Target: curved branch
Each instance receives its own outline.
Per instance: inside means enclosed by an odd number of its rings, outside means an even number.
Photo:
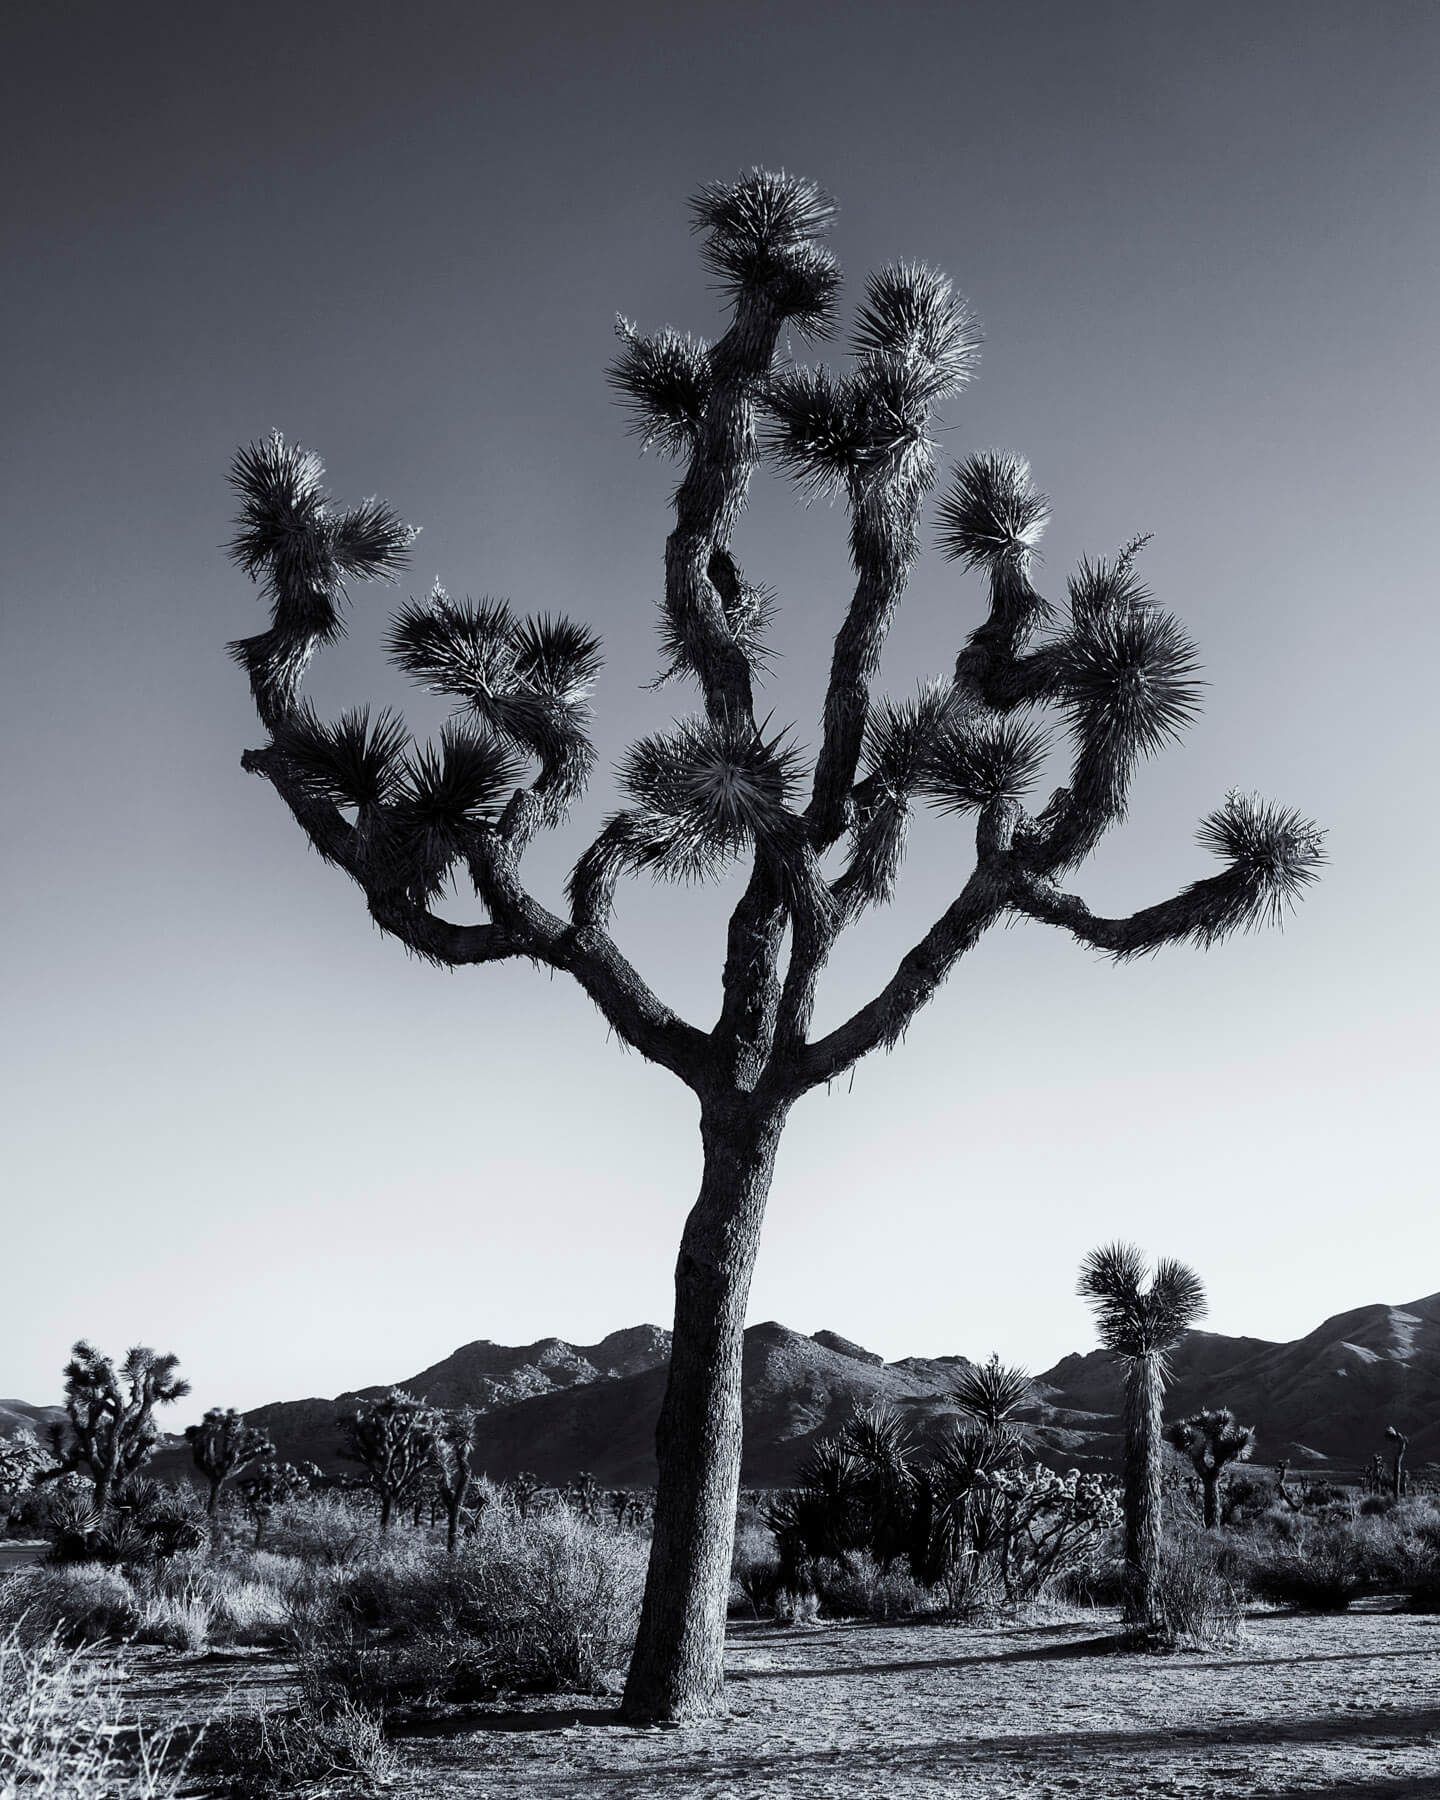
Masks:
[[[694,1089],[701,1080],[708,1043],[704,1034],[664,1007],[606,933],[593,927],[568,925],[535,902],[521,887],[510,850],[491,834],[479,835],[467,862],[478,892],[493,916],[492,923],[464,925],[450,921],[378,880],[365,859],[361,837],[336,806],[315,796],[291,771],[283,755],[273,747],[245,752],[242,767],[269,780],[316,851],[344,869],[365,892],[370,915],[382,929],[431,962],[453,967],[524,957],[572,974],[621,1037],[649,1060],[668,1068]]]
[[[922,1007],[935,995],[955,964],[1010,906],[1009,889],[1003,856],[982,850],[981,860],[959,896],[925,936],[903,959],[881,993],[835,1030],[801,1050],[788,1071],[780,1071],[780,1085],[795,1095],[835,1077],[874,1049],[896,1043]],[[982,835],[990,835],[982,824]]]

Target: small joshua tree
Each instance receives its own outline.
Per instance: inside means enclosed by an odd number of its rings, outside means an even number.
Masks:
[[[131,1347],[119,1369],[85,1340],[77,1342],[65,1370],[65,1403],[69,1424],[52,1426],[49,1442],[57,1464],[45,1472],[46,1480],[70,1473],[87,1473],[93,1484],[93,1505],[103,1515],[117,1484],[137,1472],[149,1458],[160,1435],[153,1413],[157,1406],[173,1403],[190,1392],[190,1383],[178,1375],[179,1357],[142,1346]]]
[[[298,1466],[267,1457],[254,1467],[253,1472],[239,1480],[238,1489],[244,1513],[255,1528],[254,1547],[259,1548],[265,1527],[276,1509],[287,1502],[310,1493],[323,1474],[318,1466],[307,1462]]]
[[[840,274],[825,240],[834,204],[811,182],[761,170],[699,191],[692,215],[730,314],[716,342],[622,324],[611,380],[641,439],[683,463],[665,555],[659,629],[665,676],[694,684],[700,711],[629,749],[617,771],[626,799],[575,861],[562,910],[540,903],[521,867],[536,834],[560,825],[592,772],[587,695],[601,663],[596,637],[568,619],[516,616],[505,602],[457,603],[439,588],[395,613],[388,648],[399,669],[458,709],[435,745],[412,745],[398,717],[357,708],[330,724],[300,696],[313,653],[342,635],[347,584],[397,573],[413,534],[384,503],[338,508],[325,495],[319,458],[277,437],[240,451],[231,470],[240,508],[231,555],[267,598],[269,624],[233,646],[268,738],[242,765],[271,784],[313,847],[358,884],[372,920],[413,952],[449,968],[519,959],[573,976],[621,1041],[669,1071],[698,1097],[702,1171],[676,1263],[673,1350],[657,1435],[658,1481],[649,1574],[623,1708],[632,1721],[701,1718],[719,1705],[741,1442],[741,1353],[746,1304],[779,1140],[793,1105],[876,1050],[893,1046],[989,928],[1020,916],[1055,927],[1119,960],[1183,942],[1206,946],[1282,915],[1323,861],[1319,831],[1297,813],[1233,792],[1199,829],[1223,870],[1125,918],[1100,918],[1061,883],[1123,818],[1139,763],[1180,734],[1197,709],[1196,651],[1178,621],[1154,604],[1134,568],[1139,539],[1113,559],[1081,562],[1060,613],[1032,585],[1031,568],[1049,509],[1020,457],[986,451],[956,465],[937,509],[941,553],[988,582],[988,610],[959,646],[952,671],[897,702],[874,692],[886,637],[921,547],[923,506],[936,480],[936,407],[970,379],[980,334],[946,277],[922,264],[897,263],[870,277],[843,367],[795,364],[783,346],[833,333]],[[805,491],[844,499],[855,583],[836,628],[813,762],[757,706],[773,594],[741,569],[734,540],[752,478],[763,461]],[[718,1020],[707,1030],[674,1015],[617,946],[609,924],[622,877],[705,878],[740,860],[750,868],[727,932]],[[952,901],[866,1004],[833,1030],[812,1032],[818,985],[841,934],[894,894],[915,806],[975,820],[975,862]],[[1037,716],[1047,711],[1068,739],[1069,772],[1038,805],[1027,801],[1053,742]],[[488,915],[484,923],[454,923],[440,905],[453,876],[468,878]]]
[[[217,1512],[223,1483],[260,1459],[275,1456],[275,1446],[264,1432],[247,1426],[243,1415],[232,1409],[213,1408],[207,1411],[200,1423],[187,1428],[185,1435],[191,1446],[195,1467],[206,1479],[209,1487],[207,1513],[213,1515]]]
[[[381,1532],[388,1531],[394,1507],[411,1499],[435,1475],[440,1418],[436,1411],[402,1390],[391,1389],[382,1399],[362,1401],[353,1413],[341,1420],[345,1444],[342,1455],[363,1465],[367,1484],[379,1500]]]
[[[1220,1520],[1220,1484],[1224,1471],[1230,1464],[1248,1460],[1254,1450],[1255,1427],[1240,1425],[1229,1409],[1204,1409],[1166,1427],[1164,1436],[1170,1444],[1189,1459],[1202,1484],[1202,1512],[1204,1528],[1210,1530],[1218,1527]]]
[[[434,1439],[434,1489],[444,1507],[447,1523],[447,1550],[453,1554],[456,1549],[461,1517],[473,1480],[470,1458],[474,1448],[478,1416],[474,1408],[466,1407],[443,1412]]]
[[[1124,1500],[1127,1578],[1126,1619],[1133,1623],[1150,1624],[1154,1617],[1154,1592],[1159,1570],[1162,1489],[1162,1404],[1168,1372],[1167,1354],[1205,1311],[1205,1294],[1198,1276],[1185,1265],[1169,1259],[1159,1261],[1147,1290],[1145,1258],[1133,1244],[1117,1243],[1092,1251],[1082,1264],[1078,1292],[1093,1305],[1102,1344],[1124,1363]]]

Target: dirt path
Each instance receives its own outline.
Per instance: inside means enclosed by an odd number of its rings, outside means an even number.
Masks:
[[[637,1730],[619,1725],[613,1703],[545,1697],[483,1719],[473,1714],[401,1738],[405,1774],[396,1791],[409,1800],[940,1800],[1300,1800],[1440,1800],[1440,1620],[1360,1613],[1331,1620],[1261,1615],[1248,1621],[1244,1643],[1229,1653],[1156,1657],[1116,1651],[1110,1620],[1035,1627],[838,1624],[797,1631],[747,1624],[731,1628],[731,1716],[703,1727],[676,1731]]]

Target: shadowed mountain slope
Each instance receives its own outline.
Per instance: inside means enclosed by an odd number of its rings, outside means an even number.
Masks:
[[[1292,1344],[1199,1331],[1188,1333],[1175,1352],[1166,1416],[1222,1404],[1259,1428],[1259,1459],[1351,1470],[1364,1466],[1391,1422],[1411,1433],[1411,1464],[1440,1459],[1440,1294],[1401,1307],[1369,1306],[1335,1316]],[[664,1386],[670,1334],[649,1324],[612,1334],[594,1346],[575,1346],[553,1337],[516,1349],[481,1340],[398,1385],[440,1406],[472,1405],[482,1412],[476,1463],[498,1479],[528,1468],[546,1482],[561,1482],[586,1469],[607,1485],[647,1486],[654,1477],[653,1436]],[[969,1363],[964,1357],[910,1358],[890,1363],[830,1330],[806,1336],[769,1321],[746,1330],[743,1376],[745,1427],[744,1483],[762,1486],[789,1482],[812,1442],[835,1431],[857,1408],[884,1400],[894,1405],[925,1435],[938,1431],[956,1415],[952,1388]],[[1113,1466],[1118,1452],[1120,1370],[1107,1352],[1068,1356],[1036,1378],[1036,1403],[1027,1413],[1038,1455],[1057,1467]],[[272,1433],[282,1456],[340,1470],[337,1421],[357,1394],[260,1407],[250,1420]]]

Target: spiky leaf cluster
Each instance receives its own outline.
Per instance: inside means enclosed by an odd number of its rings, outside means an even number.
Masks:
[[[954,1397],[961,1410],[982,1425],[996,1431],[1021,1407],[1029,1402],[1033,1394],[1033,1384],[1026,1369],[1002,1364],[997,1355],[992,1355],[985,1364],[972,1367],[961,1376],[954,1391]]]
[[[746,723],[692,719],[681,722],[672,732],[643,739],[626,752],[618,771],[620,783],[645,814],[665,827],[667,850],[655,867],[657,872],[688,879],[702,877],[755,843],[775,842],[789,831],[801,758],[782,732],[770,738]]]
[[[395,884],[419,898],[432,898],[441,891],[452,865],[474,847],[476,830],[490,824],[519,779],[524,765],[484,724],[452,721],[442,729],[439,745],[419,745],[406,760],[395,800],[386,815],[375,853],[388,859],[388,871]]]
[[[911,803],[929,768],[934,742],[950,706],[951,691],[946,683],[932,683],[921,687],[913,698],[898,701],[885,696],[868,714],[862,754],[864,777],[859,787],[844,884],[853,904],[886,904],[893,896],[908,838]]]
[[[834,203],[815,183],[783,173],[756,168],[733,183],[708,183],[691,198],[692,228],[703,235],[702,259],[733,298],[748,290],[763,293],[780,315],[811,336],[828,332],[840,276],[832,252],[819,240],[837,216]]]
[[[402,718],[388,709],[382,709],[372,722],[368,706],[347,711],[334,724],[321,721],[309,702],[301,704],[274,733],[274,741],[309,792],[333,804],[364,809],[388,805],[400,791],[408,738]]]
[[[1150,590],[1140,581],[1133,559],[1145,540],[1138,539],[1114,560],[1082,558],[1078,568],[1066,581],[1071,618],[1078,624],[1085,624],[1101,616],[1125,617],[1152,604]]]
[[[956,466],[937,508],[938,525],[937,540],[943,555],[967,568],[983,567],[995,575],[1024,574],[1036,550],[1050,512],[1047,498],[1032,488],[1027,460],[1005,452],[988,451],[973,454]]]
[[[1049,747],[1049,738],[1042,726],[1010,716],[983,715],[978,718],[950,720],[935,734],[921,786],[926,797],[940,812],[961,814],[1020,799],[1035,781]]]
[[[899,262],[870,275],[854,333],[855,350],[863,358],[894,363],[916,370],[923,380],[927,397],[932,401],[954,391],[969,380],[977,364],[981,336],[978,323],[943,273],[922,263]]]
[[[1094,588],[1068,632],[1053,648],[1052,665],[1060,702],[1082,747],[1116,767],[1127,768],[1137,756],[1154,754],[1168,742],[1175,741],[1198,713],[1202,683],[1194,676],[1199,664],[1195,645],[1175,616],[1127,598],[1116,604],[1091,604]],[[1129,576],[1109,575],[1105,584],[1111,592],[1144,594]]]
[[[900,481],[913,497],[933,479],[933,443],[927,432],[933,403],[968,380],[980,341],[973,320],[944,277],[922,265],[897,264],[871,276],[855,333],[856,367],[842,374],[823,367],[792,366],[777,372],[767,388],[764,445],[771,458],[813,495],[826,496],[845,486],[857,497],[885,479]]]
[[[701,340],[666,329],[651,335],[641,335],[623,318],[616,321],[622,348],[606,372],[629,418],[629,429],[641,440],[642,448],[656,447],[664,454],[681,457],[694,447],[713,378],[708,346]]]
[[[402,564],[416,533],[377,498],[345,511],[333,511],[322,487],[324,464],[316,454],[275,434],[238,451],[228,477],[241,503],[228,553],[245,574],[265,584],[276,611],[276,625],[307,626],[327,642],[342,630],[339,609],[347,580],[391,577]]]
[[[588,736],[589,712],[587,697],[601,663],[598,639],[583,627],[564,617],[514,618],[506,601],[455,602],[438,585],[424,603],[410,601],[391,618],[388,652],[401,669],[430,689],[459,699],[499,740],[539,760],[543,769],[535,788],[553,818],[584,789],[594,758]]]
[[[1158,1260],[1151,1283],[1146,1287],[1147,1264],[1135,1245],[1118,1241],[1090,1252],[1082,1264],[1077,1292],[1091,1304],[1102,1344],[1118,1356],[1129,1359],[1167,1353],[1206,1310],[1205,1290],[1198,1276],[1187,1266],[1172,1259]]]
[[[1206,943],[1236,931],[1280,924],[1327,862],[1323,831],[1297,811],[1232,789],[1221,806],[1201,823],[1196,838],[1203,847],[1228,860],[1231,866],[1224,904],[1215,907]]]
[[[620,872],[646,870],[663,879],[694,881],[715,878],[730,861],[750,849],[764,847],[787,859],[799,846],[802,828],[792,809],[802,761],[783,731],[770,737],[747,722],[703,718],[683,720],[670,732],[644,738],[624,755],[617,771],[620,784],[637,805],[611,816],[570,876],[570,897],[578,915],[606,912]]]

